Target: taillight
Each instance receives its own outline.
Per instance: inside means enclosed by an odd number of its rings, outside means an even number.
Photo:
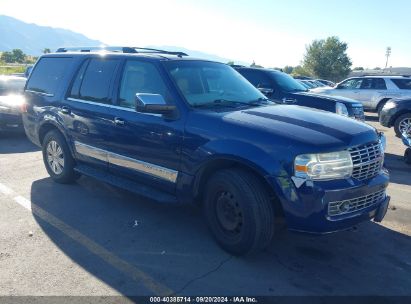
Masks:
[[[20,109],[21,113],[27,113],[28,111],[28,107],[27,103],[23,102],[20,106]]]

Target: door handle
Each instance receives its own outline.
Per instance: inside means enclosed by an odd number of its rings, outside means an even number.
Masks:
[[[71,114],[71,112],[70,108],[66,106],[62,106],[60,112],[63,114]]]
[[[119,125],[125,125],[125,121],[123,119],[116,117],[114,119],[114,124]]]
[[[297,102],[297,100],[292,98],[283,98],[282,101],[284,104],[292,104]]]

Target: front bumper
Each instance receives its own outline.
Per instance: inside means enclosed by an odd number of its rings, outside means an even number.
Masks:
[[[394,116],[397,110],[394,106],[394,108],[389,108],[383,107],[383,108],[380,113],[379,117],[379,121],[382,126],[387,127],[392,127],[394,122],[392,120],[393,114]]]
[[[0,131],[7,132],[24,132],[24,131],[21,114],[0,113]]]
[[[333,181],[311,182],[306,182],[298,188],[297,188],[291,178],[273,177],[271,181],[280,193],[280,199],[289,231],[291,230],[319,234],[327,233],[349,229],[359,223],[373,219],[381,221],[385,214],[388,205],[389,199],[385,192],[389,182],[389,177],[388,172],[384,169],[380,174],[365,182],[360,182],[353,179]],[[379,192],[384,193],[375,202],[360,209],[337,215],[332,215],[329,210],[329,204],[333,202],[354,201],[361,197],[366,197]]]

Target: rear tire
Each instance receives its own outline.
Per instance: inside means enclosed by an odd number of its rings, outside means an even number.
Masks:
[[[401,137],[402,133],[407,126],[407,124],[410,131],[411,133],[411,113],[405,113],[397,118],[394,123],[394,128],[395,132],[398,137]]]
[[[75,162],[73,158],[70,150],[62,134],[55,130],[52,130],[45,135],[42,145],[43,160],[46,168],[50,176],[55,182],[64,184],[73,182],[78,179],[80,175],[74,171]]]
[[[264,249],[269,245],[273,238],[275,229],[274,214],[274,209],[268,193],[258,178],[254,175],[246,171],[238,169],[227,169],[215,173],[207,183],[203,208],[205,217],[207,221],[209,228],[217,242],[224,250],[234,255],[242,255],[254,253]]]

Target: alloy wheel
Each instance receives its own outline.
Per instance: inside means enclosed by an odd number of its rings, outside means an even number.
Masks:
[[[47,161],[50,168],[53,172],[54,174],[59,175],[63,172],[64,166],[64,154],[62,149],[58,143],[54,140],[51,140],[48,144],[46,149],[47,153]]]

